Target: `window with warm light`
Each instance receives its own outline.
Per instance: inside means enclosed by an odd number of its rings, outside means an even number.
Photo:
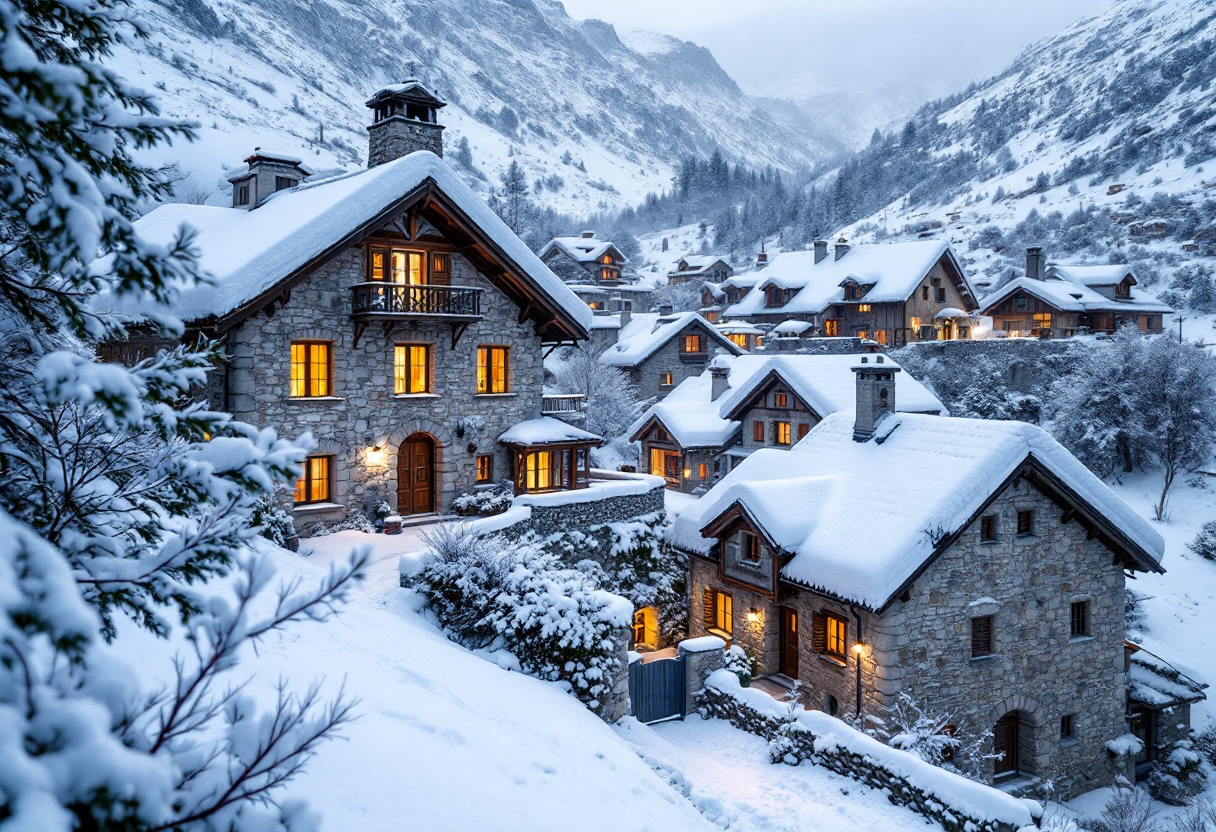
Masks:
[[[787,445],[791,444],[791,422],[779,421],[774,423],[776,445]]]
[[[699,354],[705,352],[705,342],[702,334],[687,334],[682,337],[681,352],[688,353]]]
[[[845,661],[847,657],[847,634],[848,626],[847,622],[843,617],[830,613],[823,613],[825,631],[824,654],[831,658],[841,661]]]
[[[1051,313],[1033,313],[1033,329],[1047,329],[1052,327],[1052,317]]]
[[[784,409],[789,407],[788,398],[788,394],[784,393],[774,393],[773,398],[773,407],[775,408]]]
[[[659,382],[660,386],[671,386],[673,382],[672,372],[661,372],[660,375],[660,380]]]
[[[747,334],[734,333],[727,336],[730,341],[741,348],[747,349]]]
[[[867,330],[858,330],[856,334],[857,338],[864,340],[868,339],[869,335]]]
[[[493,456],[489,454],[484,454],[476,456],[476,483],[480,484],[493,482]]]
[[[698,463],[698,477],[701,481],[708,478],[708,467],[707,463]]]
[[[730,594],[719,591],[715,593],[714,628],[729,635],[733,633],[733,600]]]
[[[526,455],[525,462],[525,489],[530,492],[549,489],[553,487],[555,480],[553,467],[554,459],[553,451],[537,451]]]
[[[331,459],[327,456],[310,456],[305,459],[301,477],[296,481],[293,500],[294,504],[303,504],[325,502],[330,499],[330,477]]]
[[[872,312],[872,304],[859,304],[857,310],[857,311],[861,313],[865,313]]]
[[[332,395],[332,351],[330,342],[318,341],[292,341],[291,346],[291,361],[290,394],[292,398],[327,397]]]
[[[500,346],[479,346],[477,352],[478,359],[477,376],[477,394],[499,394],[508,392],[509,348]]]
[[[875,339],[879,344],[886,345],[888,342],[887,330],[877,330],[875,334]]]
[[[829,319],[824,321],[824,335],[827,337],[838,337],[839,333],[839,321],[836,319]]]
[[[400,395],[430,393],[430,375],[431,349],[429,345],[411,344],[397,344],[394,350],[394,393]]]

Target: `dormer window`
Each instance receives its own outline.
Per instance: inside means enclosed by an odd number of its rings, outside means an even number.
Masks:
[[[1115,290],[1115,298],[1128,299],[1131,297],[1131,281],[1125,280],[1116,285]]]
[[[292,188],[298,185],[298,180],[289,177],[279,176],[275,176],[275,188],[276,192],[282,190]]]
[[[845,292],[845,300],[858,300],[861,296],[861,291],[859,286],[853,283],[849,283],[844,286]]]
[[[785,301],[784,293],[779,287],[771,286],[766,288],[766,305],[769,307],[778,307],[783,305]]]
[[[249,187],[247,184],[238,186],[237,201],[237,205],[247,205],[249,202]]]
[[[745,565],[756,566],[761,563],[761,547],[758,535],[744,530],[739,530],[725,541],[728,554],[731,560]]]

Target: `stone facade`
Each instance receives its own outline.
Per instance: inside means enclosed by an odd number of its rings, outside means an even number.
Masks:
[[[296,507],[297,525],[304,530],[315,521],[340,519],[348,509],[359,510],[371,490],[378,489],[390,505],[396,505],[398,448],[407,437],[421,432],[435,441],[435,504],[445,511],[454,497],[474,484],[477,455],[492,454],[495,481],[510,480],[511,456],[496,440],[510,425],[540,416],[542,388],[541,340],[530,321],[519,324],[517,307],[459,253],[452,255],[452,285],[482,287],[482,319],[468,327],[453,349],[449,325],[439,322],[399,323],[387,332],[378,325],[369,326],[354,349],[351,286],[363,281],[362,254],[357,246],[334,258],[292,289],[290,300],[271,317],[253,315],[227,334],[227,401],[223,402],[224,378],[211,387],[222,398],[213,404],[252,424],[275,426],[282,436],[296,436],[310,430],[321,454],[331,454],[331,499],[322,505]],[[330,343],[333,357],[333,396],[315,399],[290,397],[291,341],[316,340]],[[393,346],[398,343],[430,344],[433,364],[432,393],[413,395],[393,394]],[[511,348],[508,394],[475,395],[478,345],[499,345]]]
[[[392,116],[369,127],[369,153],[368,166],[373,167],[393,160],[415,151],[426,150],[443,157],[442,125],[410,119],[400,116]]]
[[[935,712],[951,712],[965,733],[989,731],[1005,714],[1017,714],[1019,770],[1024,779],[1052,780],[1059,795],[1067,797],[1111,783],[1117,774],[1129,774],[1126,761],[1114,759],[1104,744],[1127,732],[1123,647],[1124,574],[1107,547],[1076,522],[1065,523],[1058,505],[1026,480],[1014,480],[983,513],[996,516],[997,541],[981,542],[980,517],[917,579],[905,597],[879,615],[782,583],[775,593],[722,579],[717,561],[695,556],[691,568],[692,597],[697,604],[707,589],[732,595],[734,627],[732,638],[758,659],[760,676],[781,669],[781,606],[799,616],[798,675],[805,685],[804,701],[809,707],[853,713],[858,689],[856,644],[860,622],[862,713],[878,714],[904,692]],[[842,660],[815,653],[809,625],[815,612],[833,612],[848,623],[848,647]],[[994,654],[971,658],[971,619],[991,615]],[[1074,639],[1070,634],[1070,613],[1073,602],[1087,602],[1088,633]],[[1018,511],[1033,511],[1033,534],[1016,536]],[[704,616],[693,615],[689,634],[696,636],[712,632]],[[1061,737],[1062,717],[1071,716],[1072,736]]]
[[[623,368],[637,386],[640,401],[660,401],[677,385],[686,378],[698,376],[705,371],[718,340],[709,333],[705,326],[694,320],[669,339],[664,345],[633,367]],[[681,349],[683,335],[700,334],[707,348],[703,353],[683,353]],[[671,373],[671,384],[664,384],[665,373]]]
[[[583,530],[609,523],[623,522],[665,512],[664,489],[661,485],[656,485],[643,493],[605,496],[592,500],[565,501],[557,500],[551,505],[544,504],[545,496],[529,498],[530,518],[508,527],[504,531],[515,538],[531,531],[542,537],[575,529]],[[596,476],[603,476],[605,472],[597,472]]]

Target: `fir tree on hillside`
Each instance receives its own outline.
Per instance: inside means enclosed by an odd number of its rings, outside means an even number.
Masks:
[[[191,127],[159,116],[154,102],[101,65],[117,43],[141,32],[124,0],[70,3],[0,0],[0,327],[0,726],[0,826],[33,830],[309,830],[315,821],[301,805],[275,801],[280,787],[298,773],[320,743],[351,718],[352,699],[325,700],[314,686],[297,696],[281,685],[276,705],[262,712],[243,691],[238,661],[245,648],[295,620],[326,618],[358,574],[361,559],[337,570],[316,590],[285,586],[268,612],[255,612],[254,601],[271,585],[272,569],[246,547],[257,530],[250,519],[259,498],[294,481],[307,448],[208,410],[196,401],[218,350],[212,343],[168,350],[131,368],[97,362],[93,344],[125,336],[123,318],[100,310],[113,305],[168,307],[178,287],[201,279],[185,230],[170,248],[143,245],[130,224],[138,202],[168,197],[168,179],[132,159],[131,150],[191,136]],[[123,638],[124,617],[160,636],[182,630],[190,649],[176,661],[170,686],[158,690],[97,646],[100,639]],[[158,314],[146,323],[152,333],[169,340],[182,335],[181,322]],[[207,583],[229,575],[226,592]]]

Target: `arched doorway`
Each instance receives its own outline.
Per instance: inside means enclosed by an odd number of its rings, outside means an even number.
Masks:
[[[1022,727],[1018,711],[1011,711],[1000,718],[993,727],[993,754],[998,755],[994,760],[994,777],[1014,774],[1021,770],[1020,744]]]
[[[434,478],[435,443],[431,437],[422,433],[415,433],[406,438],[398,449],[398,486],[397,509],[400,516],[428,513],[435,511]]]

